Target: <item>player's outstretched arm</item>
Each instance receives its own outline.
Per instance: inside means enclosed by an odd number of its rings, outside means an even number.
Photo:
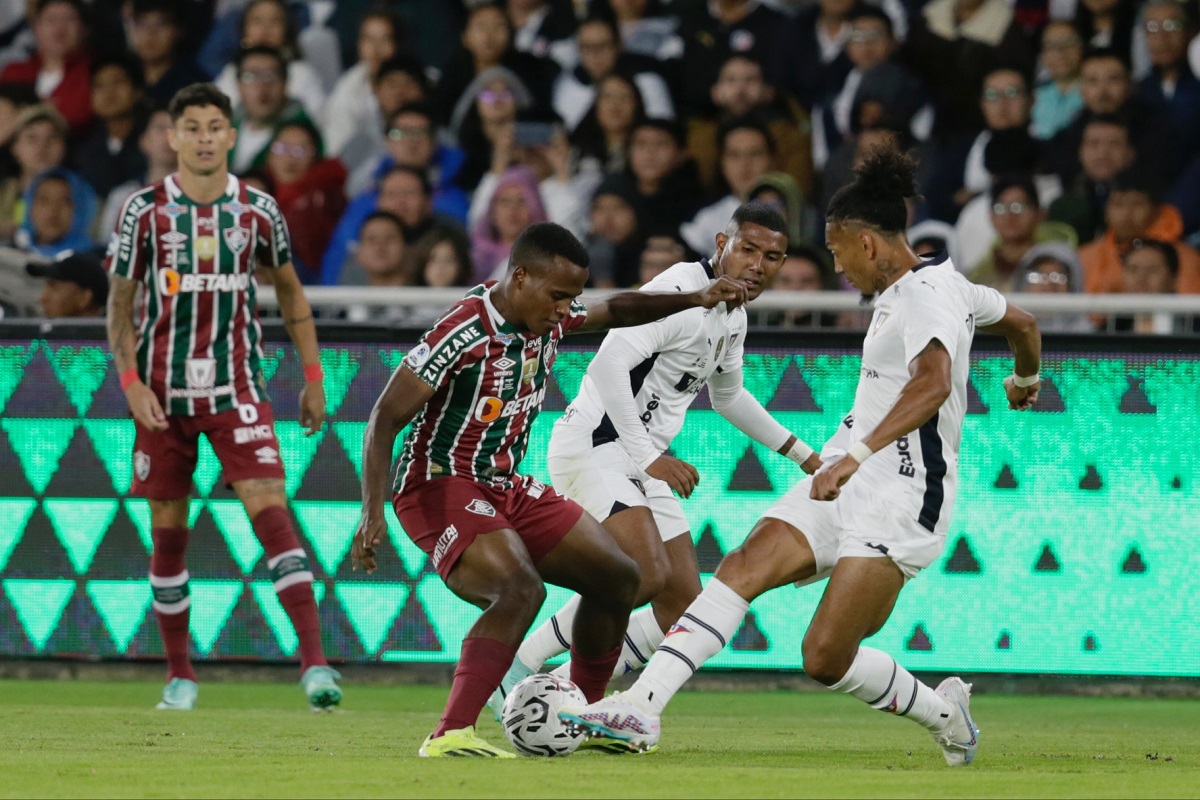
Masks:
[[[275,288],[285,326],[296,347],[305,371],[306,381],[300,395],[300,424],[307,429],[307,435],[313,435],[321,429],[326,415],[326,401],[321,373],[319,349],[313,315],[299,279],[290,261],[271,271],[271,280]]]
[[[136,338],[134,318],[134,307],[138,282],[115,274],[111,278],[107,305],[106,324],[108,339],[131,412],[138,423],[149,430],[160,431],[166,430],[168,426],[165,414],[155,394],[137,375],[136,350]]]
[[[1041,338],[1035,316],[1009,302],[1003,317],[995,323],[985,326],[980,326],[979,330],[987,333],[1001,335],[1007,339],[1010,349],[1014,354],[1014,373],[1003,380],[1010,410],[1027,410],[1037,402],[1040,386],[1039,374],[1040,370]]]
[[[392,375],[387,385],[372,410],[364,438],[361,487],[363,503],[362,517],[354,537],[352,549],[352,562],[355,570],[360,565],[369,573],[376,569],[375,548],[387,533],[384,515],[384,505],[389,495],[389,481],[392,458],[396,437],[416,416],[434,394],[434,390],[405,365],[401,365]]]
[[[716,373],[709,380],[709,393],[713,409],[752,439],[797,462],[806,473],[813,474],[821,467],[820,457],[813,449],[781,425],[744,386],[742,368],[737,368]]]
[[[630,291],[618,293],[588,307],[588,316],[585,322],[572,332],[601,331],[612,328],[635,326],[649,323],[678,312],[697,307],[712,308],[724,301],[733,308],[746,302],[746,287],[726,276],[721,276],[703,289],[687,293]]]
[[[870,452],[875,452],[920,427],[936,413],[951,393],[951,356],[941,341],[934,337],[909,364],[910,379],[901,390],[896,402],[876,427],[854,446],[864,445]],[[840,489],[858,468],[860,461],[854,456],[852,452],[817,474],[809,494],[815,500],[833,500],[840,494]]]

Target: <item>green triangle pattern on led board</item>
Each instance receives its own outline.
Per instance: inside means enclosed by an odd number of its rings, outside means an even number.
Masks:
[[[206,436],[199,439],[198,446],[198,453],[197,466],[193,476],[193,481],[199,494],[205,496],[210,495],[221,472],[221,466]]]
[[[37,504],[36,500],[32,498],[0,498],[0,519],[5,520],[0,526],[0,572],[4,569],[13,549],[22,538],[29,518]]]
[[[81,416],[85,416],[91,405],[94,396],[104,380],[110,358],[107,349],[96,346],[84,346],[77,348],[68,345],[56,347],[43,345],[47,358],[70,400]]]
[[[277,347],[273,349],[264,346],[260,363],[263,375],[263,385],[269,384],[277,370],[281,361],[286,355],[286,351],[282,348]]]
[[[316,556],[327,574],[335,575],[351,544],[362,510],[361,503],[349,501],[297,501],[292,504],[292,508]]]
[[[191,605],[190,624],[192,636],[200,653],[207,656],[217,640],[244,589],[244,585],[241,581],[219,580],[190,580]]]
[[[77,574],[82,575],[88,571],[98,546],[112,523],[119,505],[118,499],[46,498],[43,502],[43,507]]]
[[[263,554],[263,549],[255,534],[251,523],[240,500],[209,500],[208,508],[228,546],[229,551],[243,573],[247,575],[251,573]]]
[[[96,452],[103,463],[112,480],[114,491],[118,494],[127,494],[131,486],[133,465],[133,454],[136,431],[134,424],[129,419],[84,419],[83,424]]]
[[[87,583],[86,590],[119,651],[124,653],[143,623],[152,597],[149,582],[145,579],[131,580],[92,580]]]
[[[3,581],[3,588],[27,636],[39,652],[44,649],[47,642],[59,624],[64,608],[75,591],[76,583],[70,579],[9,579]]]
[[[129,498],[124,501],[125,511],[133,522],[139,537],[148,553],[152,551],[153,546],[151,516],[148,502],[144,499],[136,498]],[[191,499],[189,506],[189,516],[188,523],[189,527],[193,527],[201,511],[204,507],[205,501],[197,499]]]
[[[327,416],[331,418],[337,413],[359,369],[359,363],[351,351],[344,349],[323,349],[321,353],[321,364],[325,376],[323,383],[326,395]]]
[[[335,590],[342,607],[355,630],[365,652],[374,655],[380,650],[408,596],[409,586],[399,583],[337,583]]]
[[[368,423],[364,421],[339,421],[332,423],[333,430],[354,467],[356,471],[356,475],[361,481],[362,469],[362,459],[365,431]]]
[[[40,495],[58,470],[60,460],[70,444],[78,422],[73,419],[26,419],[6,418],[0,420],[0,425],[8,433],[11,444],[21,463],[30,486]]]
[[[292,498],[298,489],[325,434],[324,430],[310,436],[306,436],[306,430],[294,421],[276,422],[275,429],[286,478],[285,488],[287,497]]]
[[[26,366],[31,358],[34,351],[35,345],[0,346],[0,413],[4,412],[7,403],[23,378]]]

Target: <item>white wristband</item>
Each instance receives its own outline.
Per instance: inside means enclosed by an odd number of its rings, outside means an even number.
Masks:
[[[1014,386],[1021,388],[1027,388],[1039,382],[1040,380],[1040,373],[1036,373],[1031,376],[1019,376],[1015,372],[1012,374]]]
[[[847,452],[847,456],[851,457],[861,465],[874,453],[863,441],[858,441],[851,446]]]
[[[797,437],[791,448],[784,455],[801,466],[815,452],[813,448]]]

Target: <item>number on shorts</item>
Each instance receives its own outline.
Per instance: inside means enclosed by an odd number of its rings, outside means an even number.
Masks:
[[[236,407],[241,420],[244,424],[248,425],[256,423],[259,419],[259,415],[256,406],[252,404],[241,404]]]

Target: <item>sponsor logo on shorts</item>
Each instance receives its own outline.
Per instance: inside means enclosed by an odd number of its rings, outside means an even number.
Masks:
[[[273,439],[273,433],[272,426],[266,423],[262,424],[241,427],[234,429],[234,436],[235,444],[244,444],[259,441],[268,441]]]
[[[404,361],[411,369],[415,370],[423,366],[430,356],[431,350],[430,346],[426,343],[422,342],[409,352]]]
[[[255,451],[255,455],[259,464],[274,465],[279,464],[279,452],[270,446],[264,446]]]
[[[471,501],[464,509],[469,512],[488,517],[495,517],[496,513],[494,507],[486,501],[476,498]]]
[[[632,483],[643,496],[645,497],[646,491],[642,482],[640,479],[633,477],[629,477],[630,482]]]
[[[134,452],[134,464],[136,475],[140,481],[146,481],[150,473],[151,465],[151,460],[150,456],[142,451],[138,450]]]
[[[908,436],[905,435],[896,440],[896,445],[900,460],[900,464],[898,472],[901,476],[910,477],[915,477],[915,469],[909,443]]]
[[[458,530],[454,525],[450,525],[445,530],[438,540],[431,558],[435,567],[439,566],[442,559],[458,537]]]
[[[532,499],[540,499],[543,495],[548,486],[535,479],[530,478],[527,487],[526,492]]]

